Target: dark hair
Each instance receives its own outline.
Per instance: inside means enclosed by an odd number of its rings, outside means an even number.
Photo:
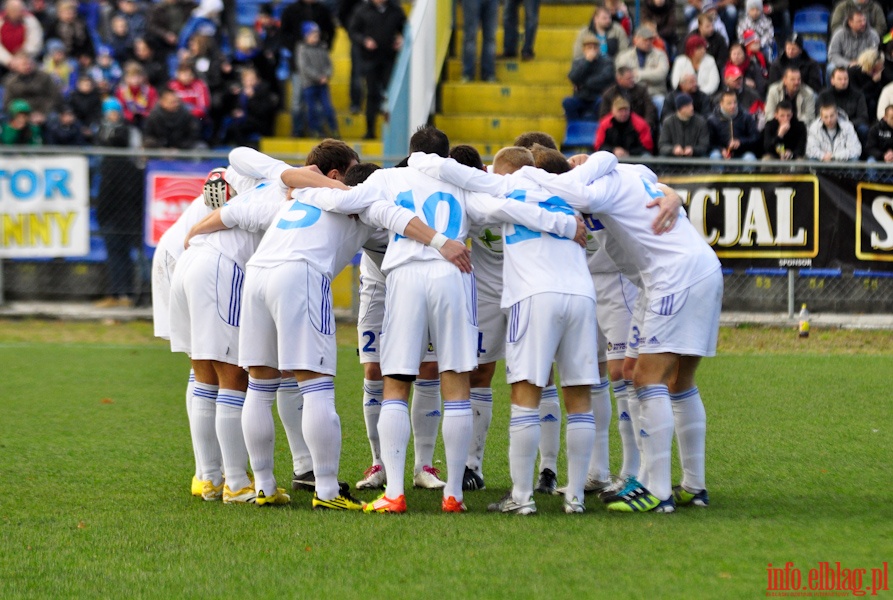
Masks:
[[[342,182],[346,185],[352,187],[364,182],[373,172],[381,168],[379,165],[369,162],[360,162],[349,168],[345,174]]]
[[[570,170],[570,166],[567,159],[562,153],[555,149],[549,148],[539,144],[535,144],[531,147],[531,151],[534,157],[536,167],[540,168],[550,173],[559,174],[566,172]]]
[[[837,110],[838,106],[836,102],[833,98],[826,98],[820,106],[820,111],[824,109],[831,108]]]
[[[323,140],[311,150],[306,159],[306,165],[314,165],[318,167],[324,175],[329,173],[333,169],[344,175],[352,164],[353,160],[359,162],[359,157],[356,151],[342,141],[328,138]]]
[[[480,155],[475,147],[468,145],[458,145],[450,149],[449,156],[457,161],[457,162],[466,166],[483,170],[484,166]]]
[[[633,70],[629,67],[625,66],[620,66],[616,68],[616,75],[621,77],[625,76]]]
[[[785,99],[778,102],[776,106],[776,111],[781,110],[786,110],[793,111],[793,103],[789,100]]]
[[[864,10],[860,7],[852,4],[846,14],[846,22],[849,23],[853,17],[859,14],[865,15]]]
[[[831,77],[838,72],[841,71],[848,74],[848,68],[843,66],[837,66],[832,70]]]
[[[544,147],[557,150],[558,148],[556,143],[553,137],[547,133],[538,131],[531,131],[520,134],[514,141],[514,145],[528,148],[532,148],[535,144],[539,144]]]
[[[789,66],[785,68],[783,73],[783,77],[787,75],[790,72],[795,72],[799,74],[801,74],[799,67],[793,66]]]
[[[449,157],[449,140],[446,134],[435,127],[429,125],[425,125],[418,128],[410,140],[410,152],[423,152],[431,154],[436,154],[444,158]]]
[[[723,90],[720,97],[720,101],[727,96],[731,96],[735,97],[737,102],[737,96],[738,96],[737,92],[733,89],[727,87],[723,89]]]

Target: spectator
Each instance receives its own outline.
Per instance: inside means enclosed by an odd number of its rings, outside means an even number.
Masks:
[[[614,68],[611,60],[600,52],[600,44],[596,36],[587,30],[582,37],[583,53],[579,58],[574,59],[568,76],[574,87],[573,96],[564,99],[563,104],[565,115],[568,120],[580,119],[585,120],[598,120],[598,111],[602,95],[605,91],[614,82]]]
[[[209,126],[210,94],[207,84],[196,76],[195,70],[192,64],[188,62],[178,64],[175,74],[175,78],[168,84],[169,88],[175,92],[184,107],[204,126]]]
[[[860,54],[867,49],[877,47],[880,42],[880,38],[875,30],[868,27],[865,14],[860,8],[852,8],[848,14],[846,24],[835,32],[832,36],[828,48],[828,64],[829,68],[841,66],[846,68],[855,64]]]
[[[654,48],[655,31],[649,26],[643,25],[638,28],[633,38],[633,47],[619,54],[615,61],[615,67],[626,66],[633,70],[635,80],[646,85],[649,94],[659,114],[667,91],[667,86],[666,82],[669,71],[669,63],[666,53]]]
[[[691,73],[682,76],[676,89],[670,92],[667,97],[664,104],[661,119],[664,120],[675,113],[677,107],[676,98],[680,95],[686,95],[692,98],[695,112],[700,115],[705,119],[712,113],[713,105],[710,97],[698,88],[698,83],[697,76]]]
[[[534,48],[538,24],[540,0],[506,0],[503,12],[503,22],[504,36],[502,57],[507,58],[517,57],[519,41],[518,31],[519,19],[519,9],[523,2],[525,16],[523,37],[524,41],[521,50],[521,59],[525,61],[531,60],[535,57]]]
[[[887,105],[885,109],[883,118],[878,120],[870,129],[866,145],[866,160],[888,163],[893,163],[893,105]]]
[[[158,101],[146,119],[144,126],[144,147],[149,148],[193,149],[199,146],[199,122],[181,102],[176,92],[169,88],[164,88],[159,96]]]
[[[27,100],[17,99],[9,103],[7,110],[8,116],[7,120],[0,125],[0,142],[4,145],[42,145],[41,128],[30,120],[31,108]]]
[[[107,296],[96,304],[97,307],[132,306],[134,302],[134,278],[135,270],[131,255],[132,250],[142,251],[143,205],[143,174],[130,157],[109,155],[102,158],[99,170],[100,179],[96,208],[98,220],[108,253],[107,270]],[[119,148],[132,147],[131,141],[134,137],[131,128],[123,118],[121,102],[114,98],[108,98],[103,103],[103,119],[96,137],[96,145]]]
[[[764,0],[763,4],[764,8],[764,12],[770,19],[777,35],[778,33],[782,39],[791,34],[792,29],[790,4],[789,0]],[[780,37],[776,35],[776,39]]]
[[[638,115],[631,112],[629,102],[622,96],[617,96],[613,101],[611,107],[611,113],[605,116],[599,123],[595,138],[594,145],[596,151],[602,150],[614,153],[617,157],[636,156],[647,156],[653,154],[653,140],[648,123]]]
[[[178,34],[178,49],[181,50],[187,47],[189,39],[196,33],[202,30],[215,39],[224,37],[219,34],[219,16],[223,9],[223,0],[199,0],[198,5],[193,8],[189,17],[180,30]]]
[[[583,46],[584,35],[588,32],[595,36],[599,44],[599,54],[613,60],[621,52],[629,48],[629,39],[622,26],[612,21],[609,11],[600,5],[595,11],[589,25],[580,30],[574,43],[573,56],[574,61],[583,56],[584,51]]]
[[[782,100],[775,107],[774,118],[768,121],[763,133],[763,159],[769,159],[792,160],[802,158],[805,153],[807,134],[806,126],[800,121],[794,118],[792,103],[788,100]]]
[[[16,54],[23,53],[33,58],[37,57],[43,49],[43,30],[37,19],[27,11],[23,0],[6,0],[3,10],[0,14],[0,79],[8,72],[10,63]]]
[[[676,14],[676,0],[645,0],[641,5],[641,22],[653,22],[659,38],[663,40],[667,47],[669,56],[674,56],[676,53],[675,49],[678,41],[678,36]]]
[[[675,98],[676,112],[668,116],[663,122],[659,139],[659,155],[673,157],[706,157],[710,147],[709,133],[706,119],[695,112],[692,96],[682,93]]]
[[[122,107],[122,114],[125,121],[141,130],[145,120],[156,103],[157,97],[157,92],[155,88],[148,84],[145,71],[138,63],[132,62],[125,65],[123,79],[116,88],[115,95]]]
[[[230,108],[221,128],[221,138],[224,144],[256,146],[260,137],[272,134],[275,110],[278,100],[265,82],[261,81],[253,67],[245,66],[240,71],[240,86],[233,90],[233,94],[228,103]]]
[[[852,10],[858,9],[864,13],[869,27],[877,33],[879,38],[883,38],[889,30],[884,10],[876,0],[844,0],[837,3],[831,15],[829,26],[830,31],[833,33],[843,26],[845,21]]]
[[[853,66],[848,69],[848,73],[850,81],[850,86],[864,95],[869,118],[877,113],[880,95],[884,87],[890,80],[885,77],[884,64],[884,56],[876,49],[867,49],[859,57],[857,66]]]
[[[840,114],[836,105],[829,104],[820,106],[820,115],[809,126],[807,135],[806,158],[825,162],[834,161],[851,161],[856,160],[861,156],[862,148],[854,128],[845,115]]]
[[[743,45],[738,42],[735,42],[730,45],[729,60],[725,67],[733,66],[738,67],[743,74],[743,82],[746,87],[752,90],[760,97],[765,97],[765,88],[760,94],[759,87],[761,84],[765,87],[765,79],[761,73],[759,63],[752,61],[745,50]]]
[[[768,86],[781,79],[785,70],[789,67],[800,69],[802,81],[813,90],[821,89],[823,79],[822,72],[818,63],[810,57],[803,47],[803,37],[796,32],[786,38],[783,51],[779,55],[777,59],[771,63],[769,70]]]
[[[302,104],[301,79],[298,71],[297,58],[298,45],[302,40],[302,24],[307,21],[315,22],[320,28],[320,39],[323,46],[331,49],[334,39],[335,27],[332,15],[326,5],[316,0],[297,0],[284,8],[281,17],[281,31],[282,45],[292,56],[291,71],[291,104],[289,108],[292,118],[292,134],[297,137],[303,135],[303,127],[305,119]],[[349,26],[349,22],[344,22],[345,28]],[[362,2],[365,7],[369,2]],[[387,86],[387,80],[382,85]]]
[[[615,70],[615,84],[609,87],[602,96],[599,109],[599,120],[611,113],[613,101],[618,96],[622,96],[629,102],[632,112],[645,119],[653,131],[657,129],[657,111],[644,84],[635,81],[632,69],[621,66]]]
[[[632,35],[632,20],[630,16],[628,8],[623,0],[604,0],[604,6],[609,13],[613,21],[622,27],[627,36]]]
[[[774,114],[776,105],[782,100],[789,100],[792,105],[794,118],[809,126],[815,118],[815,92],[808,86],[801,84],[801,73],[796,68],[790,67],[785,70],[782,80],[770,86],[767,93],[766,104],[766,114]]]
[[[866,139],[870,125],[866,101],[864,95],[850,86],[848,71],[842,67],[836,67],[832,73],[831,78],[831,85],[820,93],[818,97],[819,106],[834,104],[847,115],[848,119],[855,129],[861,141]]]
[[[78,57],[84,54],[95,57],[93,40],[89,29],[86,24],[78,15],[77,10],[78,4],[77,0],[61,0],[57,5],[56,17],[49,24],[44,32],[46,39],[57,38],[63,42],[67,56]]]
[[[355,115],[360,113],[365,93],[363,75],[360,69],[363,49],[362,44],[351,38],[350,56],[351,60],[350,82],[349,86],[350,108],[350,113]],[[338,14],[341,25],[349,34],[349,26],[352,21],[353,15],[358,6],[363,3],[363,0],[341,0]]]
[[[714,59],[718,67],[721,68],[728,62],[729,46],[728,40],[716,30],[715,25],[716,15],[714,11],[711,13],[703,13],[698,16],[696,24],[696,28],[690,35],[698,34],[707,41],[707,51]]]
[[[302,27],[303,40],[298,47],[298,62],[302,83],[306,119],[305,130],[308,135],[315,137],[340,137],[335,112],[330,98],[329,83],[332,73],[332,61],[326,49],[321,46],[318,26],[309,20]],[[324,136],[319,114],[322,113],[329,136]]]
[[[475,79],[476,72],[477,44],[477,36],[479,28],[482,35],[482,43],[480,61],[480,80],[485,81],[495,81],[496,31],[499,6],[498,0],[462,0],[463,22],[462,81],[471,81]]]
[[[738,108],[743,112],[751,115],[760,131],[764,128],[766,109],[764,100],[751,88],[744,84],[744,72],[738,67],[730,64],[724,71],[724,81],[725,87],[713,97],[714,108],[718,105],[724,92],[731,89],[736,95]]]
[[[747,48],[745,41],[747,31],[751,31],[757,36],[760,48],[765,55],[769,56],[774,43],[774,29],[771,20],[764,13],[762,0],[746,0],[745,6],[746,10],[739,20],[737,26],[737,36]]]
[[[211,98],[210,112],[212,123],[218,123],[222,119],[224,108],[224,99],[227,93],[228,80],[232,72],[232,65],[224,54],[218,47],[217,43],[208,30],[201,29],[189,39],[188,48],[179,53],[180,61],[190,61],[194,66],[197,76],[207,84]]]
[[[721,159],[738,158],[746,160],[756,160],[755,152],[759,144],[759,132],[752,116],[738,108],[737,95],[733,90],[725,90],[720,97],[720,102],[708,120],[708,128],[710,133],[711,159],[717,160]]]
[[[719,87],[720,81],[720,75],[715,61],[707,52],[707,41],[697,34],[693,34],[686,39],[684,54],[679,55],[675,60],[670,78],[673,88],[678,87],[683,75],[692,74],[696,76],[699,89],[709,95],[715,93]]]
[[[188,0],[160,0],[159,2],[153,3],[146,13],[146,40],[152,48],[154,53],[161,63],[167,64],[168,56],[176,51],[179,40],[179,33],[187,21],[195,4]]]
[[[701,28],[702,18],[709,19],[712,25],[714,32],[722,37],[727,45],[732,41],[728,32],[731,30],[734,34],[735,28],[735,22],[733,19],[731,27],[726,25],[726,19],[721,18],[718,11],[719,3],[714,0],[688,0],[689,5],[685,10],[687,17],[689,33]],[[700,35],[709,41],[709,36],[700,30]],[[717,59],[718,65],[722,63]],[[691,16],[688,15],[691,9]]]
[[[102,118],[102,97],[97,89],[93,80],[88,73],[83,73],[78,76],[74,89],[69,94],[67,101],[72,108],[78,121],[86,128],[92,131],[97,129]]]
[[[148,82],[151,86],[157,89],[167,83],[169,76],[167,65],[163,60],[156,57],[155,52],[149,44],[142,38],[136,38],[134,42],[134,61],[141,66],[146,74]]]
[[[279,90],[279,82],[276,75],[276,68],[275,53],[271,58],[258,44],[256,34],[248,28],[240,28],[236,36],[231,62],[234,69],[238,70],[242,67],[247,66],[254,68],[259,78],[278,94]]]
[[[46,126],[44,138],[46,144],[60,146],[82,146],[88,144],[84,135],[83,126],[78,120],[71,105],[65,103],[58,114],[50,118]]]
[[[765,96],[767,87],[768,71],[768,64],[764,53],[759,45],[759,39],[753,30],[747,30],[742,41],[742,47],[745,53],[747,66],[745,69],[745,80],[748,85],[751,85],[760,96]]]
[[[68,85],[72,75],[75,71],[76,67],[76,63],[66,53],[65,45],[61,40],[55,39],[49,39],[46,44],[44,60],[41,67],[43,71],[51,76],[59,89],[65,94],[68,90]]]
[[[97,50],[96,64],[91,66],[86,72],[90,73],[98,88],[103,95],[107,95],[111,94],[120,81],[123,75],[123,71],[119,63],[115,60],[109,47],[102,44]]]
[[[30,120],[39,125],[45,123],[47,116],[58,109],[62,102],[62,94],[54,79],[48,74],[37,69],[34,59],[23,52],[14,57],[10,64],[10,71],[1,82],[4,90],[4,105],[7,109],[12,101],[18,99],[25,100],[30,109]]]
[[[377,117],[382,108],[384,87],[388,83],[397,52],[402,48],[403,40],[402,33],[406,18],[402,8],[388,0],[371,0],[357,7],[350,25],[350,38],[362,46],[361,59],[362,70],[366,79],[366,130],[365,139],[375,139]]]
[[[143,38],[147,35],[147,18],[145,9],[140,3],[135,0],[118,0],[117,4],[118,10],[114,16],[122,17],[127,23],[127,30],[132,39]],[[123,60],[117,57],[118,60]]]
[[[133,58],[133,50],[135,37],[130,29],[129,23],[125,16],[119,13],[112,16],[110,20],[109,33],[106,37],[106,45],[110,50],[111,54],[116,61],[121,64]]]

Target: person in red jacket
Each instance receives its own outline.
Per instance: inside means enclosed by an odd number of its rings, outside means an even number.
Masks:
[[[135,62],[129,62],[125,65],[123,81],[116,88],[115,95],[123,107],[123,116],[127,122],[141,129],[144,121],[157,101],[157,91],[147,81],[146,73],[142,66]]]
[[[654,148],[653,139],[649,125],[643,118],[636,114],[631,112],[629,102],[621,96],[617,96],[613,101],[610,114],[605,116],[599,123],[594,142],[594,149],[612,152],[618,157],[631,156],[643,156],[652,155]]]
[[[182,104],[200,123],[201,136],[205,141],[209,140],[213,134],[213,125],[209,117],[211,105],[211,97],[209,87],[203,80],[199,78],[191,61],[181,61],[176,68],[174,80],[168,83],[168,87],[179,97]]]

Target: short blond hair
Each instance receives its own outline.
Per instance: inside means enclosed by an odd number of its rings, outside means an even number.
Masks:
[[[535,160],[533,155],[529,149],[519,146],[511,146],[500,149],[494,157],[493,166],[494,172],[501,174],[506,174],[515,172],[524,166],[535,166]]]

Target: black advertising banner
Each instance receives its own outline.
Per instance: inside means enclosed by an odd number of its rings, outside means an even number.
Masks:
[[[660,180],[672,186],[682,195],[691,222],[716,252],[725,267],[734,268],[801,267],[893,271],[893,185],[861,182],[850,170],[843,175],[809,174],[730,174],[662,175]],[[856,176],[862,176],[865,171],[855,171]]]

